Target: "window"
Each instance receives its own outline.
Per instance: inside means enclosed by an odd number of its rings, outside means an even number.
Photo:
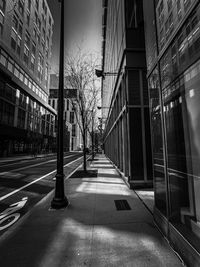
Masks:
[[[16,51],[19,56],[20,54],[21,48],[22,32],[23,26],[21,25],[23,25],[21,20],[19,20],[18,16],[15,14],[14,14],[12,22],[11,39],[11,48],[15,51]]]
[[[40,81],[42,81],[43,71],[44,58],[43,57],[41,54],[42,53],[39,53],[38,62],[38,77]]]
[[[23,109],[19,108],[18,111],[18,116],[17,125],[18,127],[23,129],[25,126],[25,117],[26,113]]]
[[[45,81],[49,80],[48,79],[48,64],[46,62],[45,71]]]
[[[18,33],[20,37],[22,37],[23,25],[24,24],[20,21],[19,20]]]
[[[19,100],[19,106],[23,108],[26,108],[26,96],[24,94],[20,93]]]
[[[53,99],[52,102],[52,106],[55,110],[55,99]]]
[[[27,47],[30,47],[30,35],[26,30],[25,39],[25,43]]]
[[[4,101],[1,101],[0,110],[1,108],[0,113],[0,118],[1,122],[6,124],[11,125],[13,126],[14,120],[14,114],[15,108],[13,104],[8,103]]]
[[[0,34],[4,33],[3,32],[4,16],[0,11]]]
[[[49,18],[49,24],[51,27],[52,21],[50,15]]]
[[[34,73],[35,63],[35,57],[32,53],[31,55],[31,69]]]
[[[6,3],[5,0],[0,0],[0,11],[3,11],[1,12],[0,13],[0,36],[3,32],[3,28],[4,20],[5,6]]]
[[[29,53],[29,49],[25,43],[24,48],[24,61],[26,64],[27,65],[28,65]]]
[[[72,125],[72,136],[75,137],[76,135],[76,125],[74,125],[76,124]]]
[[[36,53],[36,45],[33,41],[32,43],[32,53],[35,57]]]
[[[6,83],[5,89],[5,93],[4,97],[11,102],[15,104],[16,100],[16,89],[13,88],[7,84]]]
[[[74,112],[70,112],[70,123],[74,123]]]
[[[11,35],[11,46],[14,51],[16,49],[17,39],[17,33],[14,28],[12,28]]]
[[[20,36],[18,36],[17,43],[17,54],[20,55],[21,49],[21,40]]]
[[[12,24],[14,29],[17,31],[18,31],[18,17],[17,19],[16,15],[14,15],[13,18]]]
[[[29,10],[26,14],[26,23],[29,27],[30,23],[30,14]]]
[[[10,57],[8,61],[8,66],[7,67],[9,71],[13,73],[14,67],[14,62]]]

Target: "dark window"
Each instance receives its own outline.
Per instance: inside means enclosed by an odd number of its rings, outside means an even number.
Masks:
[[[29,49],[25,44],[24,46],[24,61],[26,64],[27,65],[28,65],[29,53]]]
[[[0,99],[0,119],[1,123],[7,124],[13,126],[14,120],[14,116],[15,106],[13,104],[7,103],[7,102]]]
[[[5,92],[4,97],[11,102],[15,103],[16,101],[16,89],[11,87],[7,84],[6,84],[5,88]]]
[[[26,112],[24,110],[19,108],[18,111],[18,115],[17,126],[20,128],[25,128],[25,118]]]
[[[74,112],[70,112],[70,123],[74,123]]]
[[[72,136],[75,137],[76,135],[76,125],[74,125],[76,124],[72,125]]]
[[[26,30],[25,39],[25,43],[29,48],[30,46],[30,35]]]
[[[25,108],[26,108],[26,98],[27,98],[24,94],[20,93],[19,100],[19,106]]]
[[[30,24],[30,14],[31,13],[27,12],[26,17],[26,22],[29,27]]]

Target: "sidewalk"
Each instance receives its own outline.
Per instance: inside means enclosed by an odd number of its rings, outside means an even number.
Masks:
[[[154,224],[152,215],[135,193],[127,187],[116,171],[111,163],[106,159],[104,155],[97,155],[90,167],[94,169],[98,169],[98,177],[84,178],[70,178],[65,182],[66,194],[70,201],[70,205],[67,209],[59,210],[50,210],[50,203],[53,197],[53,193],[51,193],[35,206],[30,215],[26,216],[16,225],[6,235],[0,242],[0,263],[1,267],[68,267],[72,266],[76,267],[83,266],[102,267],[106,266],[133,267],[157,267],[170,266],[177,267],[182,265],[179,259],[162,236]],[[130,210],[116,210],[115,200],[126,200],[131,208]],[[126,205],[121,204],[120,208],[126,208]]]

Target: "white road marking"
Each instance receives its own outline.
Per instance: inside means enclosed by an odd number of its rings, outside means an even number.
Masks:
[[[37,166],[46,164],[50,162],[56,161],[58,159],[54,159],[52,160],[46,161],[44,162],[31,165],[29,165],[25,167],[21,167],[16,169],[13,169],[12,172],[18,171],[26,169]],[[64,159],[71,157],[75,155],[70,155],[63,158],[66,158]],[[2,166],[2,167],[6,167],[4,166],[6,165]]]
[[[56,170],[55,170],[51,172],[31,182],[30,183],[23,186],[18,189],[15,190],[0,198],[0,202],[1,201],[18,192],[37,182],[52,174],[56,172]],[[82,157],[79,157],[79,158],[69,163],[68,163],[62,167],[65,167],[79,160]]]

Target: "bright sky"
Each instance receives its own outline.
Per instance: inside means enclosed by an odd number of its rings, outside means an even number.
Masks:
[[[89,53],[96,53],[100,59],[101,55],[101,31],[102,15],[101,2],[103,1],[97,0],[65,0],[65,38],[66,50],[71,51],[71,48],[78,44],[79,45],[81,44],[82,49]],[[60,27],[59,29],[60,21],[60,3],[56,0],[47,0],[54,20],[52,56],[51,63],[51,72],[58,72],[59,48],[59,39]]]

